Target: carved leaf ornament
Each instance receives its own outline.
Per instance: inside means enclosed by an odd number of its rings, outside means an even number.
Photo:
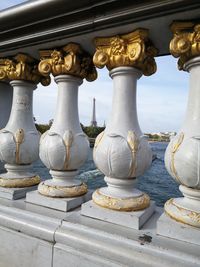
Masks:
[[[45,77],[39,73],[38,68],[38,61],[28,55],[20,53],[13,57],[3,59],[0,59],[0,80],[8,81],[13,80],[23,80],[37,84],[37,83],[41,82],[42,85],[46,86],[50,84],[50,77]]]
[[[43,75],[48,77],[51,73],[55,76],[64,74],[68,74],[72,75],[77,76],[88,81],[94,81],[97,77],[97,73],[91,57],[87,52],[82,49],[80,45],[74,43],[70,43],[65,46],[59,49],[49,50],[44,50],[40,51],[41,60],[38,67],[40,73]]]
[[[148,37],[148,30],[144,29],[138,29],[130,33],[122,35],[118,35],[111,37],[103,37],[95,38],[96,51],[93,58],[93,61],[96,67],[101,68],[105,66],[110,70],[117,67],[124,66],[131,66],[140,69],[144,75],[148,76],[156,72],[156,63],[154,59],[158,52],[151,42]]]
[[[171,31],[173,32],[174,36],[171,42],[170,43],[170,51],[173,56],[177,58],[179,57],[178,64],[179,70],[184,70],[184,65],[188,60],[192,58],[200,55],[200,24],[196,24],[192,22],[173,22],[171,26]]]

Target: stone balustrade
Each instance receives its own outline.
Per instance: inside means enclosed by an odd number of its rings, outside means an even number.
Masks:
[[[192,22],[174,22],[171,26],[173,37],[170,43],[170,51],[173,56],[179,58],[178,63],[179,69],[189,72],[190,78],[190,91],[185,121],[182,128],[169,144],[165,156],[165,164],[169,173],[179,184],[183,197],[168,200],[165,205],[163,214],[158,218],[161,212],[156,208],[155,204],[146,193],[139,190],[135,187],[136,180],[150,167],[152,160],[152,152],[149,145],[140,128],[137,115],[136,100],[137,81],[142,75],[147,76],[153,75],[156,71],[155,58],[159,51],[154,45],[148,29],[138,28],[129,33],[103,37],[96,37],[94,41],[95,54],[88,53],[80,44],[69,42],[64,46],[45,49],[38,51],[39,60],[21,52],[14,56],[10,56],[0,59],[0,100],[5,99],[11,101],[9,96],[1,96],[1,88],[13,88],[13,97],[10,118],[7,114],[9,110],[6,105],[4,119],[7,118],[7,124],[2,120],[3,127],[0,131],[0,160],[4,161],[7,172],[0,174],[0,197],[13,199],[26,197],[27,205],[35,206],[38,212],[38,205],[52,210],[52,214],[57,215],[56,210],[60,212],[57,219],[50,224],[45,223],[56,235],[55,239],[62,244],[64,231],[73,244],[72,234],[74,230],[74,239],[78,233],[82,242],[86,244],[84,233],[88,233],[89,238],[93,235],[98,239],[98,229],[95,234],[86,229],[90,223],[95,226],[95,218],[103,222],[99,227],[108,222],[119,227],[127,227],[130,231],[142,231],[144,225],[149,225],[153,217],[157,224],[157,236],[154,232],[154,239],[158,236],[174,238],[179,242],[186,241],[190,243],[195,247],[200,245],[200,166],[200,93],[199,89],[200,83],[199,73],[200,69],[200,25]],[[94,192],[90,192],[85,184],[77,179],[78,170],[85,162],[88,155],[89,145],[87,137],[83,132],[80,125],[78,107],[78,91],[84,79],[91,82],[98,78],[96,68],[102,68],[106,66],[113,83],[113,96],[111,116],[105,130],[96,139],[93,154],[94,161],[97,167],[105,176],[106,187],[100,188]],[[34,125],[32,108],[33,92],[39,83],[45,86],[50,85],[50,75],[53,75],[58,88],[56,111],[55,117],[50,130],[40,136]],[[39,158],[50,171],[52,179],[41,181],[39,176],[30,169],[32,163]],[[82,207],[78,214],[66,215],[63,211],[67,212],[79,207]],[[87,222],[79,228],[73,226],[71,221]],[[63,223],[59,221],[62,216],[68,216],[69,223]],[[43,220],[42,214],[36,222],[40,224]],[[103,266],[119,266],[111,265],[102,261]],[[25,211],[23,211],[23,224],[26,219]],[[98,264],[93,266],[101,266],[101,261],[98,257]],[[199,258],[193,264],[200,263]],[[46,235],[45,240],[49,241]]]

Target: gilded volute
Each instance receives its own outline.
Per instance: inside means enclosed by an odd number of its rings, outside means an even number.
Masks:
[[[41,82],[41,84],[46,86],[49,85],[50,81],[50,77],[45,77],[39,73],[38,68],[38,60],[35,59],[30,56],[25,54],[20,53],[13,57],[4,58],[0,59],[0,80],[22,80],[30,82],[37,83]]]
[[[92,61],[92,57],[88,53],[82,49],[80,45],[75,43],[70,43],[65,46],[59,49],[49,50],[44,50],[40,51],[41,61],[39,65],[39,70],[42,75],[49,76],[52,72],[53,76],[55,76],[64,74],[68,74],[80,77],[89,81],[94,81],[97,77],[97,73]]]
[[[172,31],[174,35],[172,40],[170,43],[170,51],[173,56],[177,58],[179,57],[178,64],[179,69],[182,70],[184,69],[184,65],[188,60],[197,56],[200,56],[200,24],[195,24],[192,22],[173,22],[171,26],[171,31]]]
[[[93,61],[97,68],[102,68],[105,66],[110,70],[116,67],[125,66],[131,66],[140,69],[144,75],[148,76],[156,72],[156,63],[154,59],[158,52],[148,37],[148,30],[144,29],[138,29],[130,33],[122,35],[118,35],[111,37],[103,37],[95,38],[96,53],[94,54]]]

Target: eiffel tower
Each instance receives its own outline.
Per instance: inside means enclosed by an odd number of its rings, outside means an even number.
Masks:
[[[97,127],[96,114],[96,100],[97,99],[93,98],[93,109],[92,113],[91,126],[93,127]]]

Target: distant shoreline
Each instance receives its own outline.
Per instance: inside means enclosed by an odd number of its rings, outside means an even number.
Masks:
[[[169,140],[151,140],[147,141],[150,143],[161,142],[159,143],[163,142],[168,143],[171,141]]]
[[[165,142],[163,143],[169,143],[170,140],[148,140],[149,143],[159,143],[157,142],[161,143]],[[96,138],[88,138],[90,143],[90,146],[91,148],[94,147],[95,141]]]

